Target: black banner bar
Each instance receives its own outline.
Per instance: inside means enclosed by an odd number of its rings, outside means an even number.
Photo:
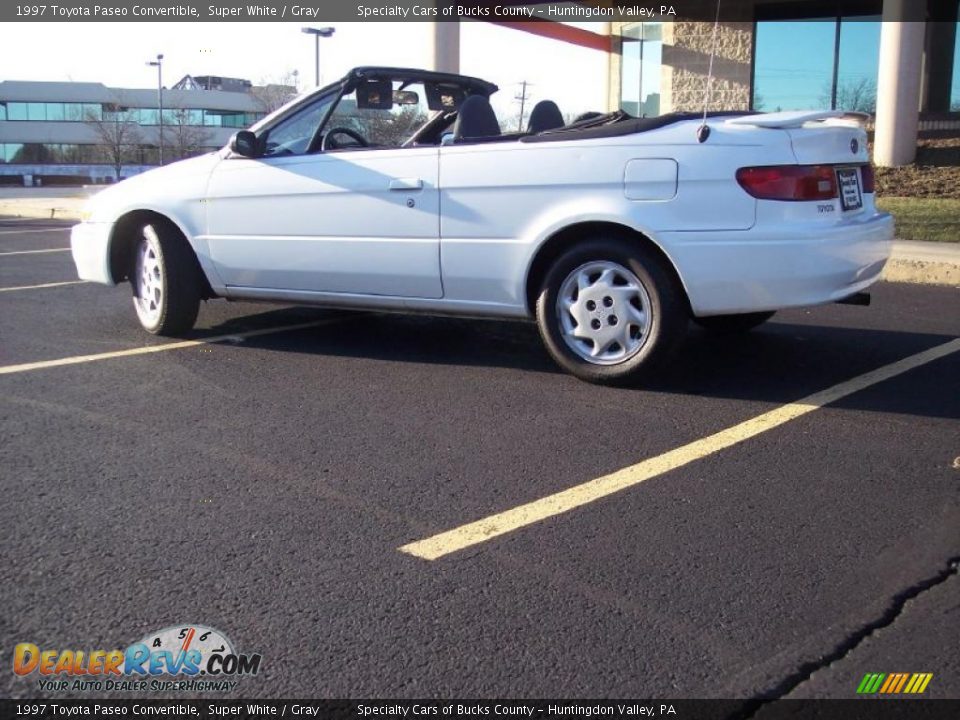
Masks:
[[[231,0],[62,0],[33,2],[16,0],[5,0],[0,6],[0,22],[109,22],[113,21],[182,22],[334,22],[354,21],[377,22],[445,22],[467,20],[494,21],[532,21],[587,22],[692,21],[713,22],[717,11],[715,0],[678,0],[663,2],[616,0],[573,0],[566,2],[529,2],[522,0],[459,0],[305,0],[298,2],[283,0],[255,0],[251,2]],[[721,0],[719,11],[721,21],[754,21],[759,4]],[[928,0],[925,15],[928,21],[956,21],[956,0]],[[868,10],[879,15],[882,8],[881,0],[863,0],[852,7],[847,19],[854,20]]]
[[[945,720],[960,717],[960,700],[882,699],[873,697],[856,700],[784,700],[766,701],[708,700],[306,700],[55,700],[0,700],[0,719],[39,720],[50,718],[281,718],[321,718],[328,720],[347,718],[398,719],[487,718],[491,720],[593,718],[619,718],[679,720],[808,720]]]

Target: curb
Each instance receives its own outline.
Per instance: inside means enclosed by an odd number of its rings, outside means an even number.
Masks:
[[[891,282],[948,286],[960,286],[960,264],[945,262],[934,262],[894,257],[887,262],[882,275],[883,280]]]
[[[31,219],[81,220],[80,208],[65,206],[35,206],[25,205],[20,202],[8,202],[0,201],[0,216]]]

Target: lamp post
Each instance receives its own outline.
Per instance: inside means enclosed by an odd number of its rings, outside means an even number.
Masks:
[[[159,119],[159,165],[163,166],[163,148],[164,144],[163,135],[163,110],[162,87],[162,62],[165,55],[157,53],[156,60],[147,62],[147,66],[153,66],[157,67],[158,81],[158,97]]]
[[[302,27],[302,33],[313,35],[315,38],[315,82],[316,86],[320,86],[320,71],[319,48],[319,42],[321,37],[328,38],[334,34],[336,28],[330,27],[317,28],[307,27]]]

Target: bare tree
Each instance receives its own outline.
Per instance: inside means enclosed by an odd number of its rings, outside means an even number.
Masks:
[[[113,166],[117,181],[120,181],[122,168],[134,156],[142,140],[142,133],[133,110],[120,104],[104,104],[100,114],[89,110],[84,117],[85,124],[92,129],[97,138],[99,148],[109,164]]]
[[[164,113],[163,139],[165,148],[168,149],[173,159],[178,160],[194,156],[203,153],[212,141],[213,133],[202,125],[202,111],[178,107]]]
[[[875,81],[866,78],[862,78],[858,80],[845,80],[837,85],[836,108],[842,110],[864,112],[872,114],[876,112],[876,103],[877,89]],[[821,92],[820,103],[822,107],[831,107],[831,87],[828,83]]]
[[[263,107],[264,112],[269,113],[281,107],[298,95],[298,79],[296,71],[291,71],[276,79],[263,79],[260,84],[252,87],[250,92],[260,103]]]

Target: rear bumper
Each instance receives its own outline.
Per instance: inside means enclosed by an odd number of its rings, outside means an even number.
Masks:
[[[82,223],[74,226],[71,231],[71,252],[80,279],[111,285],[116,284],[111,275],[109,257],[109,244],[113,223]]]
[[[887,213],[876,213],[865,218],[825,228],[821,225],[791,223],[772,228],[756,227],[747,231],[726,231],[703,233],[665,233],[662,238],[665,249],[675,263],[688,293],[693,313],[699,316],[762,311],[829,303],[861,291],[878,280],[890,254],[894,232],[893,218]]]

